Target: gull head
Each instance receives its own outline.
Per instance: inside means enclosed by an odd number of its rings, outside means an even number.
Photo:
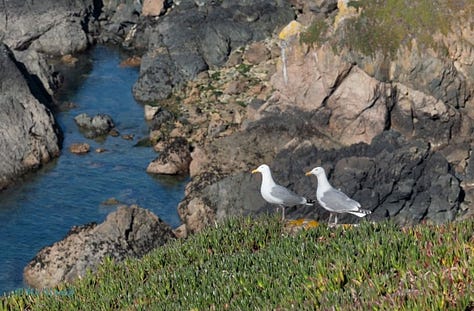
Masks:
[[[261,165],[257,168],[252,171],[252,174],[260,172],[258,173],[260,173],[264,174],[270,172],[270,169],[268,165],[264,164]]]
[[[325,176],[325,172],[323,168],[321,167],[316,167],[312,169],[312,170],[305,173],[306,176],[314,175],[318,177],[321,176]]]

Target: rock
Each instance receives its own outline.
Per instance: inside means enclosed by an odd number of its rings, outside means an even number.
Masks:
[[[152,118],[149,122],[151,128],[154,129],[159,129],[165,124],[175,119],[172,113],[162,107],[154,107],[148,112],[149,116],[150,116],[153,111],[155,111],[153,114]]]
[[[268,163],[273,169],[275,181],[310,199],[315,199],[316,180],[304,176],[304,172],[316,166],[325,166],[331,183],[361,203],[366,208],[374,212],[366,219],[378,221],[389,218],[403,225],[412,225],[423,221],[442,223],[453,220],[461,214],[460,207],[463,192],[453,170],[443,156],[438,152],[431,150],[429,145],[419,140],[409,142],[396,132],[386,131],[374,138],[370,145],[361,143],[338,149],[321,149],[308,142],[288,144],[288,148],[283,148],[276,155],[257,163]],[[180,204],[178,210],[189,231],[194,232],[202,229],[201,225],[196,224],[196,217],[207,224],[235,215],[257,214],[276,210],[260,198],[259,187],[259,180],[250,174],[250,168],[243,172],[231,173],[224,177],[201,174],[193,179],[199,180],[199,186],[192,183],[187,187],[186,197]],[[319,206],[287,209],[287,218],[298,218],[327,219],[328,213]],[[216,152],[227,157],[227,163],[233,163],[236,172],[241,165],[224,150],[220,151],[214,150],[210,162],[216,161]],[[360,219],[350,215],[341,216],[341,221],[350,223]],[[224,166],[220,164],[217,169],[225,172]]]
[[[64,55],[82,51],[88,47],[90,43],[90,39],[86,33],[86,29],[93,32],[95,28],[94,21],[101,9],[101,5],[97,1],[89,0],[82,1],[78,0],[67,1],[63,0],[57,1],[47,1],[26,3],[25,1],[5,2],[0,6],[0,20],[9,22],[0,24],[0,31],[3,35],[3,40],[11,49],[22,51],[28,49],[36,50],[35,51],[52,55]]]
[[[73,143],[69,148],[70,152],[76,154],[84,154],[89,152],[90,150],[90,145],[86,143]]]
[[[395,92],[396,101],[391,114],[391,127],[402,133],[407,137],[423,137],[436,146],[445,146],[449,144],[451,139],[461,133],[461,115],[459,111],[432,96],[426,94],[412,89],[404,85],[397,83]]]
[[[141,62],[141,57],[134,55],[136,56],[132,56],[126,59],[120,63],[120,66],[125,67],[139,67]]]
[[[190,233],[194,233],[199,232],[211,224],[212,224],[215,216],[213,210],[200,198],[193,198],[188,204],[184,205],[180,203],[178,210],[180,217],[184,222],[186,226],[186,232]]]
[[[76,123],[80,128],[86,138],[94,138],[108,134],[114,127],[114,123],[112,119],[109,115],[103,114],[99,114],[93,117],[88,116],[85,112],[81,114],[76,116],[74,119]]]
[[[78,62],[78,58],[75,57],[70,54],[67,54],[63,56],[62,55],[61,60],[62,62],[68,65],[74,65]]]
[[[2,189],[27,172],[37,168],[60,154],[61,134],[52,114],[46,105],[51,105],[51,98],[47,97],[47,92],[34,76],[32,76],[26,71],[24,66],[16,60],[11,51],[6,45],[0,43],[0,126],[3,130],[0,130],[0,189]]]
[[[50,288],[64,282],[70,282],[79,277],[85,276],[88,270],[95,271],[103,259],[107,256],[118,262],[122,261],[127,258],[140,258],[155,248],[160,246],[174,238],[171,228],[148,210],[133,205],[129,206],[119,206],[115,212],[109,214],[104,222],[98,225],[94,223],[77,227],[73,227],[64,239],[40,250],[33,260],[31,260],[25,268],[23,273],[25,282],[30,286],[37,289]]]
[[[144,108],[144,112],[145,120],[149,121],[153,119],[159,110],[161,108],[156,106],[145,105]]]
[[[191,161],[191,154],[190,147],[186,140],[182,138],[175,138],[170,144],[166,146],[164,150],[160,153],[159,157],[149,164],[146,171],[149,173],[170,175],[183,174],[189,172],[189,165]]]
[[[127,140],[133,140],[134,138],[134,134],[123,134],[121,137],[122,139]]]
[[[55,70],[54,66],[49,64],[49,60],[47,55],[42,54],[32,49],[21,51],[14,51],[15,56],[16,60],[23,64],[24,64],[26,71],[31,75],[32,79],[38,80],[36,83],[40,82],[43,85],[38,87],[38,89],[44,89],[44,94],[40,95],[45,99],[41,100],[48,103],[52,101],[50,97],[58,90],[62,83],[62,76]]]
[[[116,205],[120,204],[120,201],[114,197],[112,197],[102,202],[101,205]]]
[[[144,0],[142,8],[142,15],[145,16],[158,16],[164,12],[165,8],[165,0]]]
[[[204,10],[192,3],[177,5],[165,15],[161,16],[154,24],[146,28],[149,50],[142,58],[140,70],[140,76],[133,88],[133,93],[136,99],[143,102],[149,102],[168,98],[176,86],[181,85],[187,80],[193,79],[201,72],[213,66],[224,65],[232,51],[240,47],[247,42],[262,40],[273,32],[276,26],[287,23],[293,18],[293,11],[288,3],[263,0],[247,2],[232,2],[228,1],[216,2],[212,5],[204,6],[209,9]]]
[[[392,93],[390,85],[378,81],[333,53],[329,47],[323,47],[312,53],[307,53],[303,46],[296,44],[288,47],[286,68],[288,84],[284,81],[283,68],[279,68],[272,78],[272,82],[278,91],[273,95],[273,99],[266,105],[260,108],[254,118],[258,119],[270,113],[278,113],[299,109],[316,116],[312,121],[318,130],[334,138],[344,145],[349,145],[360,142],[370,143],[373,138],[384,130],[388,121]]]
[[[253,65],[261,63],[269,59],[270,57],[270,53],[269,51],[263,42],[257,42],[250,44],[248,48],[243,55],[243,59],[250,64],[254,64]]]

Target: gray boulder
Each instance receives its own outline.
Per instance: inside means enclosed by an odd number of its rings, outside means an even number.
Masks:
[[[87,34],[93,32],[94,26],[93,22],[99,16],[101,9],[101,2],[92,0],[76,0],[68,1],[64,0],[56,1],[32,1],[20,0],[18,1],[4,1],[0,3],[0,36],[7,45],[14,50],[22,51],[30,48],[36,51],[52,55],[63,55],[81,51],[88,47],[92,40]]]
[[[85,112],[76,116],[74,120],[79,127],[86,138],[98,138],[96,137],[107,135],[110,131],[115,126],[113,120],[109,115],[103,114],[98,114],[92,117],[88,116]]]
[[[40,289],[53,287],[63,282],[70,282],[78,277],[84,276],[88,270],[95,271],[97,267],[103,260],[107,256],[118,262],[122,261],[127,258],[143,256],[155,248],[161,246],[174,237],[171,228],[148,210],[135,206],[120,206],[116,211],[108,215],[106,220],[98,225],[94,223],[72,228],[64,239],[40,250],[36,257],[24,268],[24,280],[31,287]]]
[[[59,155],[61,139],[60,133],[52,114],[45,104],[51,104],[47,102],[46,92],[41,83],[33,76],[29,75],[24,66],[15,59],[10,49],[5,44],[0,44],[0,189],[4,188],[19,176],[38,167]]]

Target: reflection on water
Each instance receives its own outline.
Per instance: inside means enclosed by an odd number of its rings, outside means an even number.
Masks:
[[[150,147],[134,147],[139,140],[147,136],[148,129],[143,116],[143,107],[134,101],[131,91],[132,86],[138,77],[138,69],[118,66],[123,56],[118,51],[102,46],[93,49],[87,57],[89,62],[84,65],[90,68],[89,72],[74,70],[75,78],[67,80],[67,89],[61,96],[61,101],[73,103],[74,108],[57,113],[56,117],[64,133],[63,149],[61,156],[38,171],[25,177],[24,181],[0,193],[0,294],[25,286],[22,279],[22,270],[40,249],[63,238],[72,226],[86,223],[103,221],[108,213],[115,210],[117,205],[101,204],[112,198],[124,204],[137,204],[152,211],[174,228],[180,224],[176,206],[183,196],[186,178],[155,176],[150,175],[145,172],[147,166],[157,155]],[[126,140],[120,137],[108,137],[104,140],[93,140],[84,138],[79,132],[73,118],[82,112],[91,115],[99,113],[109,114],[113,119],[117,129],[121,135],[133,135],[134,140]],[[72,155],[68,149],[71,143],[86,142],[91,145],[91,152],[84,155]],[[96,147],[107,150],[102,153],[95,152]]]

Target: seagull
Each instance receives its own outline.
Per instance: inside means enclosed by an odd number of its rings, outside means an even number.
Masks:
[[[337,225],[337,214],[348,213],[361,217],[371,214],[370,210],[361,209],[360,203],[350,198],[342,192],[332,187],[328,181],[326,176],[325,171],[322,167],[317,167],[305,173],[306,176],[314,175],[317,177],[318,183],[316,194],[317,199],[320,205],[325,209],[330,212],[330,216],[328,222],[330,222],[332,216],[335,215],[335,220],[333,225]]]
[[[260,192],[265,201],[269,203],[279,205],[282,209],[282,220],[286,219],[285,218],[285,206],[291,207],[297,205],[308,205],[312,206],[314,202],[310,201],[305,198],[282,186],[276,184],[273,179],[271,173],[269,166],[265,164],[262,164],[256,169],[252,171],[252,174],[260,172],[262,175],[262,180]]]

